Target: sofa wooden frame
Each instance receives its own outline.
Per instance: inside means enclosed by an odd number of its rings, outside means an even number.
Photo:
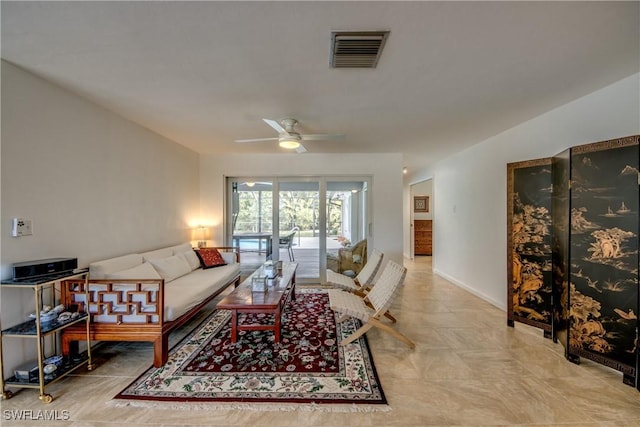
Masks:
[[[170,333],[190,320],[207,304],[232,284],[236,287],[240,284],[240,274],[237,274],[224,285],[180,317],[172,321],[164,321],[164,279],[150,279],[146,280],[134,279],[110,280],[67,280],[62,288],[61,300],[65,307],[78,306],[78,311],[88,311],[91,317],[89,336],[91,342],[100,341],[141,341],[152,342],[154,347],[153,367],[161,367],[168,359],[168,338]],[[61,335],[61,346],[63,355],[68,356],[78,352],[78,342],[88,340],[86,326],[74,325],[65,329]],[[217,247],[218,250],[235,251],[236,263],[240,262],[238,247]],[[105,322],[95,321],[96,314],[103,314],[111,317],[115,321]],[[89,287],[90,300],[87,306],[84,300],[85,285]],[[105,298],[106,295],[116,296],[116,304]],[[126,291],[120,290],[117,285],[129,285]],[[149,306],[156,308],[152,311],[147,310]],[[135,290],[131,291],[131,286],[135,286]],[[146,309],[141,309],[143,302]],[[124,312],[121,307],[126,307]]]

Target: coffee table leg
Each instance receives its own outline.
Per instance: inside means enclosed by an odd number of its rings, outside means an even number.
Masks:
[[[232,310],[231,317],[231,342],[236,344],[237,340],[237,312],[236,310]]]
[[[295,269],[291,279],[292,287],[292,300],[296,301],[295,300],[295,292],[296,278]]]
[[[281,319],[280,310],[278,310],[275,314],[275,327],[274,331],[275,337],[275,342],[278,343],[280,342],[280,337]]]

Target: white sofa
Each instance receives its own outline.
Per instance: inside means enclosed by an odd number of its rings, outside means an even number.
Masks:
[[[154,345],[154,366],[158,367],[165,363],[168,357],[168,336],[170,332],[194,316],[205,305],[230,285],[238,285],[240,280],[239,253],[237,248],[224,247],[218,248],[227,265],[203,269],[199,259],[190,243],[178,245],[141,253],[128,254],[90,264],[88,281],[89,297],[88,307],[92,317],[91,326],[91,341],[152,341]],[[63,303],[68,306],[72,304],[86,305],[83,280],[76,280],[63,287]],[[86,329],[70,327],[62,332],[62,352],[67,355],[76,349],[71,347],[77,341],[86,340]]]

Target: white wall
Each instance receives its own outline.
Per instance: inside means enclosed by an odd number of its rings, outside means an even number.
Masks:
[[[551,111],[482,142],[437,164],[434,169],[434,196],[437,200],[434,213],[434,271],[506,311],[507,288],[506,265],[506,163],[552,156],[572,146],[633,135],[640,133],[640,73],[617,82],[617,83]]]
[[[382,250],[387,258],[402,262],[402,247],[403,243],[402,228],[402,155],[397,153],[377,154],[345,154],[337,155],[307,153],[299,154],[231,155],[222,156],[216,155],[202,155],[201,160],[201,182],[202,194],[201,205],[203,219],[214,226],[214,240],[216,244],[223,244],[223,221],[224,177],[229,176],[242,176],[287,177],[323,175],[330,176],[372,176],[372,211],[369,219],[374,223],[372,245]]]
[[[2,70],[1,222],[0,227],[2,278],[11,278],[11,263],[54,257],[77,257],[81,266],[87,266],[89,262],[135,251],[140,251],[183,242],[189,240],[188,223],[197,221],[199,214],[199,159],[198,154],[147,130],[75,95],[3,61]],[[3,326],[7,327],[20,321],[33,309],[33,292],[3,289],[0,295],[0,313]],[[26,359],[35,357],[35,342],[14,339],[10,346],[5,347],[5,373]],[[34,235],[17,238],[10,237],[11,220],[14,216],[33,220]]]

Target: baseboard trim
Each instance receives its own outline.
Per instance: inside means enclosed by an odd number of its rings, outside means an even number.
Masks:
[[[487,302],[503,311],[507,312],[506,306],[502,303],[470,286],[443,272],[439,270],[434,268],[433,273],[445,279],[455,285],[465,290]]]

